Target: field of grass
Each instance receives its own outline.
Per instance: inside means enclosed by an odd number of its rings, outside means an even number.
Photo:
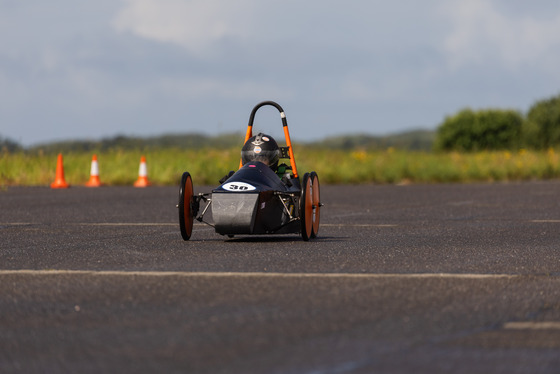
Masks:
[[[511,181],[560,178],[560,151],[553,149],[541,152],[521,150],[515,152],[505,151],[466,153],[444,153],[401,151],[390,148],[384,151],[345,151],[307,148],[303,146],[295,146],[298,174],[315,170],[323,184],[346,184],[369,183],[395,184],[404,183],[458,183]],[[146,155],[149,179],[155,185],[177,185],[183,171],[189,171],[196,185],[216,185],[219,179],[230,170],[236,170],[239,164],[240,150],[236,148],[218,150],[212,149],[185,150],[172,148],[158,148],[144,151],[122,151],[116,150],[97,152],[101,182],[107,185],[132,185],[137,178],[141,155]],[[57,154],[47,154],[18,152],[14,153],[0,152],[0,186],[48,186],[54,180],[57,160]],[[66,181],[73,186],[85,184],[89,178],[92,152],[71,152],[63,154]]]

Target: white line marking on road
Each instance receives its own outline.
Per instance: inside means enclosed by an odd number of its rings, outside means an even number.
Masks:
[[[23,269],[19,270],[0,270],[0,275],[14,275],[18,274],[27,275],[88,275],[111,276],[157,276],[166,277],[170,276],[191,277],[228,278],[304,278],[445,278],[468,279],[485,279],[512,278],[520,276],[513,274],[472,274],[450,273],[412,273],[408,274],[386,273],[299,273],[259,272],[192,272],[170,271],[112,271],[76,270],[42,270]]]
[[[84,226],[175,226],[179,223],[158,223],[152,222],[144,223],[124,222],[106,223],[108,222],[95,223],[97,222],[86,223],[88,222],[76,223],[71,222],[69,223],[60,223],[61,226],[73,225]],[[34,222],[13,222],[1,223],[0,221],[0,226],[15,226],[38,225],[46,225],[46,223],[40,222],[32,223]]]
[[[99,226],[177,226],[179,223],[80,223],[80,225]],[[321,224],[321,227],[394,227],[399,226],[394,224]],[[194,223],[195,226],[206,226],[206,224],[200,223]]]
[[[69,225],[97,226],[176,226],[180,223],[173,223],[143,222],[116,222],[112,223],[108,222],[92,222],[90,223],[84,222],[80,223],[66,223]],[[320,227],[397,227],[397,224],[321,224]],[[12,226],[21,225],[42,225],[43,223],[10,222],[4,223],[0,222],[0,225],[8,225]],[[207,226],[207,224],[195,222],[194,225],[197,226]]]
[[[399,225],[393,224],[320,224],[321,227],[396,227]]]
[[[179,223],[167,223],[147,222],[143,223],[127,222],[121,222],[107,223],[99,222],[97,223],[93,222],[91,223],[67,223],[66,225],[96,226],[145,226],[177,226]],[[363,228],[372,227],[387,228],[400,226],[397,224],[346,224],[342,223],[338,224],[329,224],[325,223],[320,225],[322,227],[365,227]],[[37,223],[15,222],[1,223],[0,221],[0,226],[16,226],[37,225],[41,225],[44,223]],[[531,220],[528,222],[537,223],[560,223],[560,220]],[[195,222],[193,226],[208,226],[207,224]]]
[[[81,223],[78,225],[91,226],[175,226],[179,224],[177,223]]]
[[[560,330],[560,322],[556,321],[549,321],[537,322],[528,321],[524,322],[508,322],[503,325],[503,329],[512,330]]]

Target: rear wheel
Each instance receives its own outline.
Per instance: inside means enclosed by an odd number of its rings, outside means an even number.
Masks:
[[[315,238],[318,235],[320,219],[320,210],[321,206],[320,199],[320,188],[319,179],[317,173],[313,171],[310,175],[310,177],[312,184],[312,207],[313,211],[312,216],[312,231],[311,238]]]
[[[189,173],[185,172],[182,176],[180,187],[178,209],[179,207],[179,219],[181,235],[185,241],[189,240],[192,234],[193,223],[194,219],[192,207],[193,195],[193,188],[192,179]]]
[[[303,177],[302,192],[300,203],[301,234],[304,241],[308,241],[312,237],[313,233],[313,194],[312,179],[309,173],[305,173]]]

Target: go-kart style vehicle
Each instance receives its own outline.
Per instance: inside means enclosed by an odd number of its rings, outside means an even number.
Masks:
[[[232,171],[220,180],[221,185],[208,193],[193,194],[193,184],[191,175],[187,172],[183,173],[180,184],[178,209],[181,235],[184,240],[189,240],[192,234],[194,220],[205,223],[215,228],[216,233],[232,237],[236,235],[275,234],[301,233],[302,238],[306,241],[317,236],[319,229],[321,201],[319,179],[316,172],[305,173],[300,181],[297,169],[285,114],[281,106],[273,101],[265,101],[256,105],[251,112],[242,152],[240,166],[237,172]],[[252,131],[255,115],[258,109],[267,105],[275,107],[280,113],[287,147],[279,147],[273,138],[261,133],[253,137]],[[211,206],[212,222],[207,222],[204,218]],[[289,161],[289,165],[285,163],[278,165],[280,159]],[[267,166],[267,161],[273,162]]]

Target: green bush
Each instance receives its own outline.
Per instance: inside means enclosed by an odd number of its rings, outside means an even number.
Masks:
[[[465,109],[452,116],[447,117],[442,124],[438,127],[435,145],[436,150],[478,151],[483,150],[499,150],[516,148],[520,145],[521,137],[521,131],[523,123],[523,117],[519,112],[512,110],[502,110],[494,109],[474,111],[470,109]]]
[[[560,95],[552,98],[536,102],[529,110],[526,121],[523,127],[523,133],[525,144],[529,147],[537,149],[546,149],[560,145]]]

